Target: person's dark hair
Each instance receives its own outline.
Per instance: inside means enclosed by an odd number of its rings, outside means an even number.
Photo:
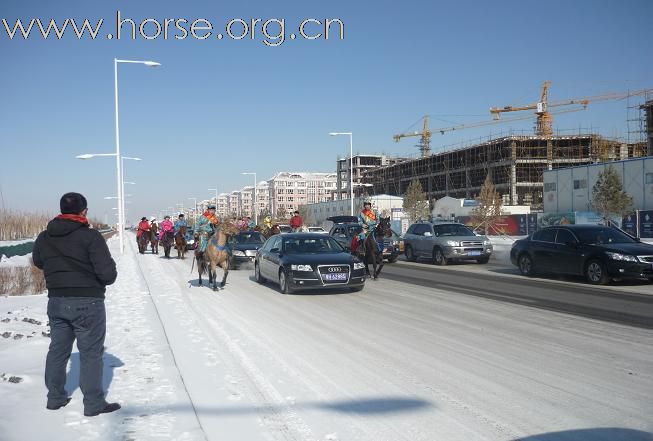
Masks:
[[[60,209],[62,214],[78,214],[87,208],[87,201],[85,197],[79,193],[71,192],[63,195],[60,200]]]
[[[180,218],[184,217],[184,214],[179,214],[178,218],[179,217]]]
[[[294,211],[295,214],[299,214],[299,211],[295,210],[297,211]]]

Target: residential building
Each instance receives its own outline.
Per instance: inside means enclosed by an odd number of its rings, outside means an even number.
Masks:
[[[293,211],[298,210],[299,206],[309,204],[330,200],[332,194],[336,187],[336,173],[281,172],[280,172],[267,181],[268,186],[269,208],[270,212],[276,216],[282,212],[286,216],[291,215]]]
[[[392,165],[404,161],[404,158],[394,158],[383,155],[359,155],[353,155],[353,172],[354,194],[359,195],[368,193],[368,186],[363,181],[363,177],[366,172],[375,168]],[[338,200],[349,199],[350,195],[349,187],[350,179],[350,157],[337,159],[337,171],[336,169],[337,179],[336,190],[333,198]]]

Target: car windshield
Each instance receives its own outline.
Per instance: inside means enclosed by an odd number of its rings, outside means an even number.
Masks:
[[[607,227],[603,228],[582,229],[574,231],[578,237],[581,243],[593,245],[597,245],[621,243],[637,243],[634,239],[622,232],[616,229]]]
[[[320,227],[309,227],[309,231],[312,232],[323,232],[324,230]]]
[[[283,245],[284,252],[291,254],[305,254],[328,253],[338,253],[344,251],[342,247],[333,239],[330,237],[322,237],[318,238],[312,237],[301,237],[297,238],[284,238]]]
[[[264,242],[265,240],[261,233],[255,232],[243,232],[245,233],[240,233],[234,236],[234,242],[239,243],[237,244],[254,243],[259,244]]]
[[[439,231],[439,236],[475,236],[474,232],[465,226],[461,225],[441,225],[437,226],[438,233]]]

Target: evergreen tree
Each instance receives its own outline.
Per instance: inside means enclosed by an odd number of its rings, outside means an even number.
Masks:
[[[418,179],[414,179],[409,185],[403,199],[403,210],[408,216],[411,222],[428,219],[430,215],[429,205],[426,194],[424,193],[420,182]]]
[[[592,190],[592,206],[595,211],[601,215],[605,222],[612,216],[622,216],[628,214],[632,211],[633,203],[633,198],[623,190],[622,180],[612,165],[610,165],[599,174],[598,178]]]
[[[478,197],[475,198],[478,204],[471,212],[472,224],[481,227],[483,231],[487,234],[496,222],[501,219],[502,200],[500,194],[496,190],[493,184],[490,173],[488,173],[479,193]]]

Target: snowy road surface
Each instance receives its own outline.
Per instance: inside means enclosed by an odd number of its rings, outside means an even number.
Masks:
[[[197,284],[197,274],[190,274],[191,261],[166,260],[157,255],[135,255],[131,239],[125,255],[119,258],[119,280],[107,293],[109,324],[106,364],[110,366],[108,399],[119,400],[125,408],[113,414],[94,418],[81,417],[81,395],[77,388],[70,406],[55,412],[46,411],[41,371],[48,339],[0,339],[0,371],[27,378],[18,385],[0,380],[0,440],[121,439],[244,440],[472,441],[476,440],[581,441],[653,440],[653,331],[469,295],[452,295],[452,291],[391,280],[369,281],[362,292],[281,295],[274,284],[257,285],[248,269],[230,272],[226,288],[216,293]],[[0,318],[30,314],[43,320],[45,297],[0,299]],[[0,334],[15,322],[0,323]]]

